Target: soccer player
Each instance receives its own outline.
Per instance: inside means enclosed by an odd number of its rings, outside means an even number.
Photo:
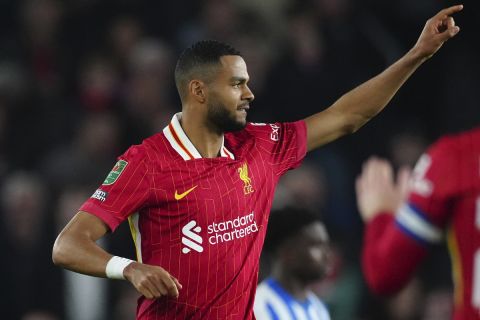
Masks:
[[[296,320],[300,319],[311,320],[330,320],[329,312],[325,306],[309,288],[313,283],[320,280],[326,275],[329,265],[329,238],[326,229],[317,215],[303,209],[288,208],[272,212],[268,224],[268,230],[265,241],[265,250],[271,253],[273,259],[271,275],[260,283],[257,289],[254,305],[254,313],[257,319],[268,320]]]
[[[362,172],[357,181],[357,196],[358,206],[366,226],[362,261],[365,277],[370,288],[378,294],[388,294],[396,292],[406,284],[427,253],[430,245],[446,239],[451,257],[455,290],[454,295],[454,320],[480,319],[480,127],[460,134],[445,136],[430,147],[417,163],[410,180],[407,184],[407,174],[400,175],[397,182],[393,182],[393,169],[389,162],[376,158],[369,159],[364,165]]]
[[[300,165],[306,152],[355,131],[383,109],[395,93],[416,69],[459,31],[451,15],[461,10],[463,6],[454,6],[441,11],[427,22],[418,40],[412,49],[382,73],[344,95],[329,108],[298,122],[263,124],[247,123],[246,116],[254,97],[248,86],[249,77],[245,62],[238,52],[229,46],[215,41],[200,41],[184,51],[177,62],[175,80],[182,104],[182,112],[175,115],[163,131],[130,148],[122,155],[105,180],[59,235],[53,247],[54,264],[88,275],[128,280],[141,294],[136,319],[253,319],[253,304],[257,280],[258,265],[275,186],[283,173]],[[137,251],[137,262],[111,255],[96,244],[98,240],[128,218]]]

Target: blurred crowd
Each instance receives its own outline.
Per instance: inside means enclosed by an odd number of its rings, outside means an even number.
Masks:
[[[3,256],[0,268],[2,319],[43,320],[69,319],[74,320],[134,319],[137,293],[125,282],[91,278],[60,270],[51,263],[51,248],[56,235],[103,180],[121,153],[129,146],[162,129],[181,106],[174,84],[173,73],[177,56],[186,47],[199,39],[216,39],[230,43],[243,53],[251,79],[250,86],[256,97],[249,112],[249,120],[255,122],[294,121],[326,108],[342,94],[380,71],[397,59],[414,44],[426,20],[441,8],[455,3],[449,1],[381,0],[180,0],[172,1],[118,0],[0,0],[0,246]],[[471,127],[480,121],[476,95],[480,83],[475,21],[479,18],[473,1],[465,1],[465,11],[455,18],[463,32],[421,68],[395,98],[386,111],[357,133],[309,154],[303,166],[284,177],[278,188],[274,206],[278,208],[290,204],[306,206],[321,215],[329,230],[334,248],[332,273],[314,289],[329,305],[333,319],[449,319],[452,296],[448,260],[442,246],[434,252],[417,278],[399,296],[381,299],[372,297],[365,288],[359,264],[362,227],[355,205],[353,183],[362,160],[374,153],[390,158],[396,166],[413,165],[428,143],[443,133]],[[114,254],[134,258],[134,248],[127,225],[102,243]],[[267,255],[262,262],[262,273],[269,268]]]

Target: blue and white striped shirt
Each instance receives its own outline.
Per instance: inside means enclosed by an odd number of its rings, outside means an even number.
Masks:
[[[257,320],[330,320],[330,316],[326,307],[312,291],[308,292],[307,297],[305,301],[300,301],[294,298],[281,287],[279,283],[272,278],[268,278],[261,283],[257,288],[254,306],[254,313]]]

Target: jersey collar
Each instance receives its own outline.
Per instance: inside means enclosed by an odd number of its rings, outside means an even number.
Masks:
[[[163,133],[173,148],[184,160],[201,159],[202,157],[201,155],[192,143],[183,130],[179,121],[181,117],[181,112],[174,115],[170,123],[163,129]],[[224,138],[223,136],[220,152],[221,157],[229,158],[234,160],[234,156],[224,145]]]

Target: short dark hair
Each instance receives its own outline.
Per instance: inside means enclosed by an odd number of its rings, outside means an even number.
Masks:
[[[209,81],[212,74],[211,66],[218,66],[221,56],[232,55],[236,55],[241,56],[240,52],[228,44],[214,40],[203,40],[195,43],[190,47],[184,50],[178,59],[175,70],[175,82],[181,99],[183,100],[186,95],[185,91],[188,83],[194,78],[202,78],[206,81]]]
[[[320,216],[306,209],[291,207],[287,207],[280,210],[276,210],[271,212],[268,224],[264,248],[270,253],[274,253],[277,248],[292,237],[298,234],[302,228],[315,222],[319,222],[322,223]]]

